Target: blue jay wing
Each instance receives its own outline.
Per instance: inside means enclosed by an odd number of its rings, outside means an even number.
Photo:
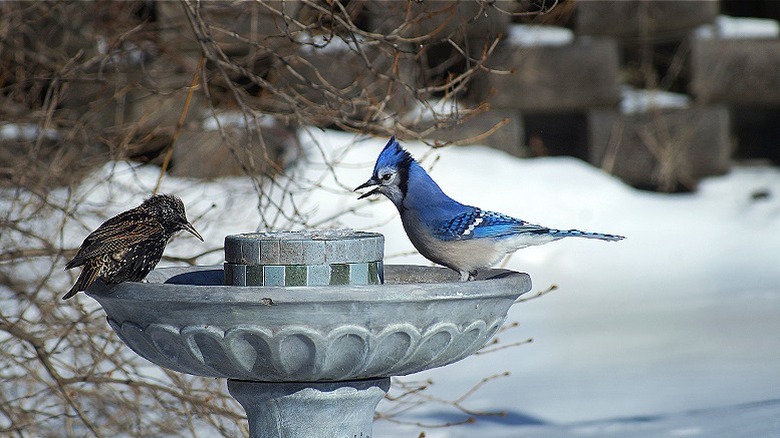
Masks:
[[[495,212],[486,211],[473,207],[469,210],[457,215],[434,230],[434,236],[443,240],[465,240],[475,238],[499,238],[512,236],[520,234],[548,234],[551,229],[532,224],[510,216]]]
[[[521,220],[510,216],[495,212],[487,211],[482,211],[482,221],[475,225],[471,234],[476,238],[499,238],[518,235],[519,234],[548,234],[550,229]]]

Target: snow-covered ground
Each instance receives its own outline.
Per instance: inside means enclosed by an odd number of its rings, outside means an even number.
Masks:
[[[433,151],[419,143],[404,143],[450,196],[460,201],[553,227],[623,234],[628,238],[618,244],[574,238],[520,251],[506,261],[506,267],[530,273],[536,291],[555,284],[560,288],[548,296],[514,306],[508,318],[521,326],[500,335],[505,344],[533,337],[534,343],[475,357],[409,378],[434,380],[430,394],[451,399],[459,396],[481,378],[509,370],[510,375],[487,384],[465,401],[466,407],[480,411],[507,411],[507,417],[481,417],[473,424],[444,428],[425,428],[380,421],[374,426],[377,437],[415,436],[424,429],[427,437],[604,436],[639,437],[662,436],[780,436],[780,169],[765,167],[735,167],[730,174],[705,180],[696,193],[668,195],[637,191],[578,159],[561,157],[520,159],[481,146],[453,147]],[[374,230],[386,234],[386,263],[430,264],[412,250],[392,204],[385,199],[361,200],[350,190],[366,180],[386,139],[355,137],[345,133],[313,131],[301,139],[309,146],[308,161],[299,165],[296,207],[309,214],[309,223],[324,227],[348,227]],[[207,183],[165,178],[162,190],[178,193],[185,200],[189,216],[206,240],[206,246],[192,239],[176,239],[166,253],[181,255],[221,246],[225,235],[262,229],[252,182],[238,177]],[[88,201],[113,197],[117,212],[137,203],[152,189],[158,169],[115,163],[98,172],[78,193]],[[445,404],[429,404],[402,416],[401,420],[437,424],[466,417]],[[338,161],[333,178],[322,160]],[[75,246],[86,231],[73,229]],[[203,262],[220,263],[218,252]]]

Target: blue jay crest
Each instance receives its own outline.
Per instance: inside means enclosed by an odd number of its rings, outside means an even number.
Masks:
[[[414,159],[409,152],[403,149],[393,136],[391,137],[377,159],[371,178],[355,190],[371,186],[377,186],[374,189],[360,196],[361,199],[376,193],[382,194],[392,200],[397,207],[402,208],[403,201],[406,197],[407,193],[410,172],[413,167],[419,168],[424,174],[424,171]]]
[[[400,146],[393,135],[389,140],[380,154],[376,162],[374,170],[375,175],[379,169],[386,167],[394,167],[399,168],[407,167],[414,160],[410,153]]]

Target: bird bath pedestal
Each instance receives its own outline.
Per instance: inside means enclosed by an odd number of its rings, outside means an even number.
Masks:
[[[104,307],[109,324],[132,350],[153,363],[172,370],[198,376],[227,378],[229,391],[247,411],[251,437],[311,438],[316,437],[371,437],[374,409],[390,387],[390,377],[410,374],[449,364],[471,355],[488,342],[503,323],[514,300],[532,287],[528,275],[506,270],[492,270],[481,273],[482,281],[458,282],[455,272],[442,268],[413,266],[384,266],[376,257],[377,234],[367,233],[320,235],[309,232],[296,236],[289,233],[275,237],[302,242],[294,244],[303,254],[289,275],[262,278],[266,285],[235,286],[227,283],[255,283],[270,261],[263,258],[263,241],[269,234],[227,236],[225,265],[157,269],[148,275],[147,282],[132,282],[109,286],[98,283],[87,292]],[[294,280],[302,274],[317,286],[269,286],[269,278]],[[320,253],[321,242],[307,245],[306,241],[330,241],[336,249],[325,247]],[[340,284],[345,277],[363,284]],[[278,257],[287,251],[283,242]],[[247,244],[247,239],[260,241],[256,244]],[[311,268],[318,263],[329,268]]]

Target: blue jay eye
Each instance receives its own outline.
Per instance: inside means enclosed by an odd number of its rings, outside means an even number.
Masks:
[[[382,175],[381,178],[384,181],[389,181],[391,179],[392,175],[388,173]]]

